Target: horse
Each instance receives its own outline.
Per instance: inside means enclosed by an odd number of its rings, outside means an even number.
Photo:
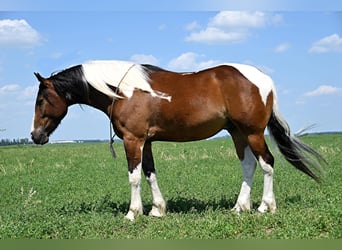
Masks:
[[[152,208],[148,215],[162,217],[166,212],[166,203],[159,188],[152,151],[152,142],[159,141],[185,142],[206,139],[223,130],[228,131],[233,141],[237,156],[241,162],[243,177],[241,188],[235,206],[231,209],[236,212],[251,211],[251,191],[253,178],[258,162],[262,170],[264,181],[262,199],[257,211],[261,213],[276,211],[276,202],[273,190],[274,158],[265,141],[264,132],[266,128],[283,156],[292,165],[319,183],[322,178],[324,159],[319,153],[292,134],[288,124],[279,112],[275,87],[271,78],[253,66],[233,63],[227,63],[196,72],[179,73],[166,70],[156,66],[123,61],[89,61],[52,74],[46,79],[38,73],[34,73],[40,84],[36,100],[31,135],[33,142],[37,144],[44,144],[49,141],[49,137],[66,115],[69,106],[76,104],[90,105],[106,114],[109,118],[116,135],[123,140],[128,166],[128,178],[131,190],[131,200],[126,218],[133,221],[137,215],[144,214],[140,190],[142,170],[150,187],[152,196]]]

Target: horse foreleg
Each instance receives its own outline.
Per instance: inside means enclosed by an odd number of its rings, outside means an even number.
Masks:
[[[149,214],[151,216],[157,217],[161,217],[165,215],[166,209],[166,204],[161,193],[157,183],[157,179],[155,173],[151,173],[150,177],[146,177],[147,180],[151,189],[152,197],[153,201],[153,205],[151,210]]]
[[[161,217],[165,215],[166,209],[166,204],[164,200],[158,185],[155,170],[153,157],[152,152],[152,148],[151,142],[146,142],[144,147],[143,154],[143,160],[142,165],[144,173],[146,177],[146,179],[150,187],[152,196],[152,201],[153,203],[152,208],[149,214],[150,216]]]
[[[125,139],[124,137],[124,142],[128,164],[128,169],[129,181],[131,188],[131,200],[129,210],[125,218],[126,218],[132,221],[134,220],[136,214],[143,214],[143,211],[141,195],[141,179],[142,159],[143,143],[139,142],[139,140],[131,139]]]

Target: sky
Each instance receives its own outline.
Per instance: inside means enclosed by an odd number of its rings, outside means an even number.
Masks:
[[[227,62],[250,64],[259,68],[274,80],[277,91],[280,111],[294,132],[316,123],[313,132],[342,131],[342,7],[340,3],[330,5],[322,4],[318,1],[308,7],[294,2],[294,7],[286,3],[275,6],[269,1],[254,1],[251,6],[244,0],[237,6],[233,6],[223,1],[160,1],[162,5],[152,4],[153,0],[143,1],[97,1],[98,6],[76,5],[81,1],[26,1],[4,1],[0,5],[0,139],[29,138],[38,83],[32,72],[38,72],[47,77],[52,73],[91,60],[123,60],[156,65],[172,71],[196,71]],[[107,139],[109,135],[109,122],[107,117],[99,111],[87,106],[75,105],[69,108],[68,114],[51,137],[50,141],[65,140]]]

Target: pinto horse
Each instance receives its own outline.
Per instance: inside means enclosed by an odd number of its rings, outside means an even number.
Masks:
[[[227,64],[191,73],[177,73],[165,70],[155,66],[121,61],[91,61],[53,74],[48,78],[42,77],[39,73],[35,74],[40,83],[35,106],[35,113],[32,126],[31,137],[36,144],[46,144],[51,134],[57,127],[66,114],[69,106],[75,104],[86,104],[101,110],[109,117],[116,135],[123,139],[128,165],[129,182],[131,187],[131,202],[126,218],[133,221],[136,214],[143,214],[143,209],[140,191],[142,169],[151,189],[153,203],[150,215],[160,217],[164,215],[166,210],[166,203],[158,186],[152,151],[152,141],[170,141],[181,142],[199,140],[210,137],[222,130],[228,130],[233,140],[237,155],[241,162],[243,175],[243,180],[240,192],[233,210],[237,212],[251,210],[250,193],[257,161],[263,172],[264,178],[263,195],[258,211],[262,213],[267,211],[276,212],[276,203],[273,189],[274,159],[265,142],[264,131],[266,126],[286,160],[298,169],[319,182],[321,177],[323,159],[317,152],[290,133],[289,127],[278,111],[275,87],[271,78],[254,67],[240,64]]]

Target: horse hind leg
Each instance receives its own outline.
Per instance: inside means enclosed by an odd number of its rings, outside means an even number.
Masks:
[[[249,212],[252,208],[251,197],[250,193],[251,193],[252,184],[256,167],[256,161],[252,152],[249,146],[247,146],[244,151],[244,157],[241,161],[242,170],[243,176],[243,180],[237,202],[233,209],[234,211],[238,212],[245,211]]]
[[[268,210],[273,213],[276,211],[276,203],[274,194],[273,189],[274,159],[266,144],[263,133],[259,133],[257,134],[253,134],[248,136],[248,143],[252,150],[254,155],[257,159],[263,172],[264,178],[263,194],[261,203],[257,210],[261,213],[266,213]]]
[[[164,200],[158,185],[152,152],[152,147],[151,142],[146,142],[143,151],[143,156],[142,167],[147,181],[150,187],[152,196],[152,208],[149,214],[151,216],[157,217],[161,217],[165,215],[166,209],[166,204]]]
[[[245,211],[250,211],[252,207],[251,199],[250,195],[255,171],[256,167],[256,160],[244,136],[235,128],[230,128],[229,131],[233,139],[237,154],[240,160],[242,169],[243,179],[239,195],[238,196],[236,204],[232,210],[238,213]]]

